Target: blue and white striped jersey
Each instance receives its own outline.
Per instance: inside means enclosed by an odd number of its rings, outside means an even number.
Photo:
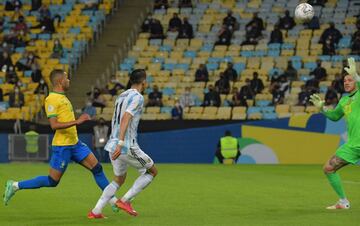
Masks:
[[[121,120],[125,112],[130,113],[133,117],[128,126],[125,136],[124,140],[125,144],[122,150],[122,154],[126,154],[129,148],[137,144],[137,130],[143,108],[144,99],[142,95],[135,89],[129,89],[118,96],[115,102],[115,107],[113,116],[112,121],[112,129],[110,137],[105,147],[105,150],[111,152],[115,151],[116,146],[119,140],[120,128]]]

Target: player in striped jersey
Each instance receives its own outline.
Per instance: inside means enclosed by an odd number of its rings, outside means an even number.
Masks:
[[[94,209],[88,214],[88,218],[104,218],[102,210],[108,201],[114,196],[116,192],[126,179],[127,168],[129,165],[139,170],[140,175],[136,180],[133,185],[122,198],[117,201],[116,205],[123,210],[133,216],[137,216],[137,212],[131,206],[131,200],[147,186],[151,183],[153,179],[157,174],[157,170],[152,159],[141,150],[137,142],[137,129],[143,108],[144,97],[140,94],[146,88],[146,72],[140,68],[132,72],[130,76],[131,88],[119,95],[115,103],[115,107],[112,122],[112,131],[109,140],[104,149],[109,152],[115,177],[114,179],[104,190]]]

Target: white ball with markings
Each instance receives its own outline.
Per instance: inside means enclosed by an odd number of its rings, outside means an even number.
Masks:
[[[295,10],[295,18],[296,20],[304,22],[309,21],[313,18],[314,14],[314,9],[310,4],[306,3],[302,3],[298,5]]]

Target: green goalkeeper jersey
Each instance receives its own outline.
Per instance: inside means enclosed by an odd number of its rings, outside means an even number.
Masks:
[[[347,123],[348,140],[347,144],[352,147],[360,147],[360,91],[358,90],[353,93],[347,96],[343,96],[340,100],[338,104],[335,109],[331,110],[325,110],[321,112],[328,118],[333,121],[337,121],[345,115],[346,125]]]

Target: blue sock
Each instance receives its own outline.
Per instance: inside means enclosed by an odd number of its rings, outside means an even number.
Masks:
[[[19,189],[35,189],[43,187],[56,187],[58,183],[59,182],[54,180],[49,176],[39,176],[29,180],[21,181],[18,183]]]
[[[109,182],[104,173],[102,167],[100,163],[98,163],[91,171],[93,174],[95,180],[98,186],[103,190],[109,185]]]

